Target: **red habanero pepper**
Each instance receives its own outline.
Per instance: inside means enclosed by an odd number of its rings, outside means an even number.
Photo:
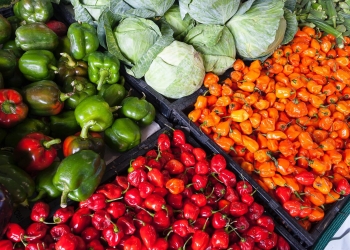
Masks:
[[[172,142],[174,146],[178,147],[185,144],[186,142],[186,138],[185,134],[182,130],[178,129],[175,129],[173,132],[173,137]]]
[[[203,250],[207,249],[207,248],[209,244],[210,238],[208,234],[202,230],[196,230],[193,235],[192,239],[192,243],[191,246],[193,250]]]
[[[111,219],[109,213],[104,210],[98,210],[94,212],[91,219],[91,224],[97,229],[101,231],[102,230],[103,230],[111,225]]]
[[[124,243],[124,250],[140,250],[142,249],[142,245],[141,241],[138,237],[132,236],[131,237],[127,239]]]
[[[30,242],[44,238],[49,228],[46,224],[39,222],[35,222],[31,224],[26,228],[26,234],[23,238],[27,241]]]
[[[87,242],[87,249],[98,250],[104,250],[105,248],[101,243],[99,239],[95,239],[89,242]]]
[[[60,238],[55,245],[55,249],[74,249],[78,250],[82,249],[86,249],[86,246],[84,242],[80,237],[73,234],[74,233],[69,233],[67,234],[66,234],[61,237]]]
[[[211,223],[213,228],[216,229],[221,229],[227,226],[229,221],[229,218],[225,215],[219,212],[215,212],[212,217],[212,219]]]
[[[212,235],[211,238],[211,246],[215,249],[228,249],[229,241],[229,234],[223,229],[216,229]]]
[[[88,227],[82,231],[81,236],[85,243],[86,242],[91,242],[99,239],[101,235],[101,231],[96,229],[96,228],[91,226],[89,227]]]
[[[253,189],[251,185],[247,182],[243,180],[238,182],[237,181],[236,188],[237,191],[241,196],[246,193],[247,194],[251,194],[253,191]]]
[[[181,219],[173,222],[172,227],[173,232],[183,238],[187,237],[189,234],[193,232],[193,230],[190,225],[188,220],[186,219]]]
[[[344,195],[345,196],[350,194],[350,185],[348,181],[345,178],[340,180],[334,185],[336,186],[335,191],[341,195]]]
[[[53,217],[53,222],[57,224],[61,224],[65,223],[73,216],[74,212],[74,207],[72,206],[67,206],[69,207],[61,208],[58,209],[54,212]]]
[[[206,175],[202,175],[197,174],[193,175],[192,180],[192,181],[194,189],[198,191],[199,190],[204,189],[207,185],[208,181],[208,177]]]
[[[91,210],[88,208],[79,208],[74,214],[72,217],[69,225],[72,230],[73,233],[75,234],[79,234],[87,227],[91,224]]]
[[[4,239],[5,240],[0,240],[0,248],[3,250],[13,250],[13,244],[10,240]]]
[[[126,215],[125,216],[119,217],[117,221],[118,228],[119,227],[121,227],[125,235],[133,235],[135,233],[136,229],[135,225],[134,224],[133,220],[130,216]]]
[[[227,169],[223,169],[219,174],[218,176],[219,180],[223,182],[225,186],[227,186],[234,187],[236,184],[236,175],[234,173]]]
[[[262,215],[264,211],[264,207],[261,205],[255,202],[252,202],[254,203],[250,206],[249,207],[248,212],[246,216],[251,220],[255,220],[259,219]]]
[[[282,236],[278,236],[277,245],[277,249],[280,250],[290,250],[290,248],[289,244]]]
[[[164,187],[165,182],[164,180],[164,176],[159,169],[155,168],[148,168],[149,172],[147,173],[148,181],[156,187]]]
[[[157,141],[158,149],[161,151],[166,151],[170,149],[170,144],[171,146],[170,139],[166,134],[163,133],[159,135]]]
[[[136,159],[132,160],[130,164],[130,167],[134,169],[135,170],[141,168],[145,168],[145,166],[147,162],[147,158],[144,156],[140,156],[136,157]]]
[[[50,234],[55,241],[58,241],[62,236],[66,234],[71,233],[70,227],[68,225],[64,224],[60,224],[51,228],[50,233]]]
[[[123,232],[122,228],[118,227],[115,223],[111,222],[111,223],[107,228],[103,229],[102,234],[102,236],[106,241],[108,245],[108,246],[113,247],[118,246],[124,236],[124,232]]]
[[[141,198],[145,199],[146,198],[151,194],[152,194],[155,189],[154,185],[153,185],[147,181],[145,181],[140,183],[138,189],[139,189]]]
[[[195,162],[195,157],[192,153],[188,152],[182,152],[180,156],[181,162],[187,167],[191,167],[195,165],[196,161]]]
[[[290,201],[286,201],[283,205],[284,209],[293,217],[298,217],[301,211],[301,207],[302,205],[299,201],[295,200],[288,200]]]
[[[117,202],[112,202],[107,205],[106,211],[110,214],[113,219],[116,219],[120,217],[125,214],[126,208],[126,206],[123,202],[119,202],[115,201]]]
[[[236,229],[239,233],[244,233],[250,228],[250,224],[245,216],[241,216],[237,218],[236,218],[233,224]]]
[[[241,250],[247,250],[255,248],[254,247],[254,243],[255,245],[254,239],[250,238],[252,237],[246,236],[248,237],[242,238],[241,239],[238,244]]]
[[[226,159],[221,154],[217,154],[213,156],[210,162],[210,165],[211,171],[219,174],[222,170],[226,168]]]
[[[197,161],[205,160],[206,158],[206,152],[201,148],[193,148],[192,152],[195,157]]]
[[[96,193],[103,194],[104,194],[105,197],[110,200],[114,200],[120,198],[122,194],[122,188],[112,183],[107,183],[102,185],[97,188]]]
[[[20,225],[16,223],[11,223],[11,222],[7,224],[6,234],[6,238],[12,241],[13,242],[21,242],[23,236],[25,235],[25,231]],[[3,249],[5,249],[1,247],[1,243],[0,246],[0,248]]]
[[[288,187],[282,186],[280,186],[276,188],[275,192],[278,200],[283,204],[289,200],[290,200],[292,192],[292,190]]]
[[[169,249],[172,250],[177,250],[182,248],[183,246],[184,248],[184,242],[185,244],[183,237],[182,237],[175,233],[171,233],[169,239],[168,237],[169,243]]]
[[[155,229],[152,225],[143,223],[143,225],[139,230],[140,236],[143,243],[147,249],[150,249],[156,243],[157,239],[157,233]]]
[[[148,209],[155,211],[155,212],[164,209],[166,203],[165,199],[161,196],[157,194],[151,194],[145,199],[143,203],[145,208]]]
[[[34,172],[42,170],[48,167],[52,164],[55,159],[57,155],[57,150],[53,146],[60,143],[62,141],[59,139],[53,139],[41,133],[34,132],[28,134],[21,139],[14,150],[14,158],[19,166],[28,172]]]
[[[134,170],[127,175],[127,179],[131,186],[138,187],[140,183],[146,180],[147,178],[147,173],[142,169],[137,169],[135,170]]]
[[[79,207],[81,208],[86,207],[90,209],[95,211],[103,209],[107,206],[107,200],[105,196],[103,194],[99,193],[93,193],[87,200],[79,202]]]
[[[184,218],[190,220],[195,221],[199,215],[200,211],[200,208],[196,205],[189,201],[187,202],[186,202],[184,206],[183,211]]]
[[[238,217],[243,215],[247,213],[248,213],[248,205],[242,202],[238,201],[232,201],[230,205],[230,214],[233,216]]]
[[[165,164],[164,169],[165,169],[169,171],[169,173],[174,175],[183,173],[185,170],[185,165],[180,161],[176,159],[171,159]],[[185,152],[181,154],[181,158],[183,155],[184,154],[190,154]],[[193,160],[193,165],[194,163],[194,158]]]
[[[141,198],[139,189],[135,188],[131,188],[125,193],[124,198],[125,203],[129,206],[133,206],[131,207],[137,206],[141,206],[142,202],[142,198]]]
[[[21,94],[15,90],[11,89],[1,89],[0,92],[0,127],[5,128],[10,128],[16,125],[22,121],[27,117],[28,111],[28,107],[23,101]]]
[[[257,225],[258,225],[262,227],[265,227],[269,232],[273,232],[275,227],[275,225],[273,219],[269,216],[265,215],[263,215],[256,221]]]
[[[302,172],[294,176],[294,177],[297,181],[299,183],[305,186],[312,186],[315,179],[315,175],[311,172],[305,171],[306,172]]]
[[[34,204],[31,210],[31,212],[30,217],[32,221],[37,222],[43,222],[48,218],[50,210],[49,206],[47,203],[39,201]]]
[[[268,238],[269,236],[269,231],[265,228],[258,226],[253,226],[247,231],[247,235],[254,239],[255,242],[259,242]]]
[[[275,232],[271,232],[268,237],[267,239],[263,240],[258,243],[258,247],[260,247],[262,249],[273,249],[277,244],[278,239],[278,235]]]

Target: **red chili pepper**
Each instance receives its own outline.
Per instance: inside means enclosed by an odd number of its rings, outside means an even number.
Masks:
[[[210,162],[210,165],[211,171],[219,174],[222,170],[226,168],[226,160],[221,154],[217,154],[213,156]]]
[[[182,163],[187,167],[191,167],[195,165],[196,163],[195,157],[192,153],[188,152],[183,152],[182,154],[181,152],[180,158]]]
[[[289,200],[290,200],[292,192],[291,188],[287,187],[286,187],[281,186],[277,187],[275,191],[277,199],[283,204]]]
[[[74,212],[74,207],[72,206],[67,206],[69,207],[61,208],[57,209],[53,215],[53,222],[57,224],[60,224],[65,223],[73,216]]]
[[[247,231],[247,235],[254,239],[255,242],[261,242],[259,241],[263,240],[267,239],[269,235],[269,231],[265,228],[258,226],[253,226]]]
[[[166,198],[167,204],[168,204],[175,209],[181,209],[183,206],[183,198],[182,194],[175,194],[169,193]]]
[[[213,189],[214,187],[214,194],[218,197],[220,198],[225,196],[226,192],[226,189],[224,185],[218,182],[216,184],[215,182]]]
[[[184,219],[180,219],[173,222],[172,227],[173,232],[180,236],[180,237],[184,238],[188,236],[189,234],[193,232],[193,230],[190,226],[188,220]]]
[[[207,199],[205,195],[201,193],[197,193],[199,194],[194,194],[191,196],[191,200],[196,206],[201,207],[205,206],[207,203]]]
[[[196,220],[198,216],[200,211],[199,207],[192,203],[192,202],[189,201],[185,203],[183,210],[184,218],[188,219],[189,220],[195,221]]]
[[[338,181],[335,185],[336,186],[335,191],[341,195],[344,195],[345,196],[350,194],[350,186],[349,182],[345,179],[342,179]]]
[[[301,207],[302,205],[299,201],[295,200],[289,200],[283,204],[284,209],[288,211],[288,213],[293,217],[298,217],[301,211]]]
[[[236,175],[234,173],[227,169],[223,169],[219,174],[218,176],[219,180],[223,182],[225,186],[227,186],[234,187],[236,184]]]
[[[169,193],[167,188],[163,187],[155,187],[154,192],[153,190],[153,194],[158,194],[160,196],[164,198],[164,197]]]
[[[277,245],[277,250],[290,250],[290,246],[288,242],[281,236],[278,236]]]
[[[254,202],[254,197],[252,195],[254,192],[251,194],[243,194],[241,197],[241,201],[249,206]]]
[[[0,240],[0,249],[5,250],[13,250],[13,243],[9,240]]]
[[[149,159],[154,159],[158,157],[158,154],[156,150],[154,149],[150,149],[152,150],[147,151],[145,155],[146,158]]]
[[[150,168],[148,174],[147,172],[148,181],[156,187],[163,187],[165,183],[164,181],[164,177],[160,171],[159,169],[155,168]]]
[[[96,210],[92,216],[91,222],[94,227],[98,230],[103,230],[111,225],[111,219],[109,213],[104,210]]]
[[[205,175],[209,173],[209,168],[210,166],[208,161],[204,159],[202,160],[200,160],[196,162],[194,166],[195,172],[196,174],[200,174]]]
[[[126,209],[126,205],[124,203],[120,202],[112,202],[108,204],[106,210],[111,216],[114,219],[116,219],[120,217],[125,214]]]
[[[254,248],[254,244],[255,244],[253,239],[250,237],[245,237],[240,240],[238,244],[241,250],[252,250]]]
[[[147,249],[151,248],[156,243],[157,239],[157,233],[155,229],[152,225],[148,224],[144,224],[140,229],[139,231],[141,239],[143,243]]]
[[[196,230],[193,235],[192,242],[191,246],[193,250],[203,250],[207,249],[207,248],[209,244],[210,239],[209,235],[205,232],[201,230]]]
[[[142,248],[142,244],[140,239],[139,238],[132,235],[131,237],[127,239],[124,243],[124,250],[141,250]]]
[[[144,156],[138,156],[137,158],[132,161],[130,165],[134,170],[139,169],[144,169],[147,163],[147,158]]]
[[[25,245],[25,250],[46,250],[46,246],[47,247],[45,243],[41,241],[35,241],[37,242],[32,242]]]
[[[265,227],[269,232],[273,232],[275,227],[275,225],[273,219],[269,216],[265,215],[263,215],[256,221],[257,225],[258,225],[262,227]]]
[[[95,239],[90,242],[88,242],[87,247],[87,249],[92,250],[103,250],[106,248],[101,244],[100,240],[96,239]]]
[[[125,203],[129,206],[133,206],[132,207],[136,206],[140,206],[142,203],[142,198],[141,198],[139,190],[136,188],[131,188],[125,193],[124,198]]]
[[[265,250],[265,249],[267,250],[272,249],[277,245],[278,235],[276,233],[272,232],[271,231],[267,239],[263,240],[258,243],[258,247],[260,247],[260,248]]]
[[[6,235],[7,239],[11,240],[13,242],[21,242],[22,237],[25,235],[25,231],[20,225],[16,223],[11,223],[11,222],[7,224]],[[0,247],[0,249],[4,249],[1,247]],[[1,243],[0,245],[1,246]]]
[[[99,239],[101,235],[101,231],[96,229],[95,227],[91,227],[91,226],[86,228],[81,232],[81,236],[84,241],[84,242],[88,243]]]
[[[120,198],[122,194],[122,188],[112,183],[107,183],[102,185],[97,188],[96,193],[103,194],[104,194],[106,198],[110,200],[114,200]]]
[[[162,169],[162,166],[159,160],[157,159],[152,159],[154,158],[150,159],[149,159],[146,166],[147,166],[153,169],[160,169],[158,170]]]
[[[79,234],[87,227],[91,224],[91,218],[90,213],[91,215],[91,210],[88,208],[79,208],[74,214],[72,217],[69,225],[72,230],[73,233],[75,234]]]
[[[145,199],[146,198],[151,194],[152,194],[155,188],[152,184],[146,181],[140,183],[138,188],[139,188],[141,198]]]
[[[236,229],[239,233],[244,233],[249,229],[250,225],[250,224],[246,218],[245,216],[241,216],[237,218],[236,218],[234,223],[233,224]]]
[[[194,148],[191,144],[187,143],[186,143],[182,145],[181,144],[180,150],[181,148],[181,153],[186,152],[190,152],[191,154]]]
[[[86,207],[90,209],[95,211],[100,210],[106,208],[107,204],[107,200],[104,194],[98,193],[93,193],[87,200],[79,202],[79,207],[81,208]]]
[[[50,229],[50,234],[55,241],[58,241],[62,236],[71,232],[71,230],[69,226],[65,224],[58,224],[60,225],[56,225]]]
[[[135,225],[134,224],[133,219],[129,216],[123,216],[119,218],[118,217],[117,223],[118,227],[122,228],[123,231],[125,235],[133,235],[135,233],[136,229]]]
[[[212,235],[211,238],[211,246],[215,249],[228,249],[229,241],[229,236],[227,232],[223,229],[216,229]]]
[[[247,182],[242,180],[242,181],[237,182],[236,187],[236,189],[240,196],[241,196],[246,193],[249,194],[251,194],[253,191],[253,187]]]
[[[165,134],[163,133],[159,135],[157,141],[158,149],[161,151],[168,151],[166,150],[170,149],[170,145],[171,145],[169,137]]]
[[[147,173],[142,169],[137,169],[133,171],[129,173],[128,172],[127,179],[131,186],[138,187],[140,183],[146,180],[147,178]]]
[[[160,210],[155,213],[153,219],[153,225],[154,225],[156,230],[161,232],[168,228],[169,228],[171,222],[170,219],[169,212],[165,210]]]
[[[196,160],[199,161],[206,160],[206,156],[207,156],[205,151],[201,148],[193,148],[192,152],[195,157]]]
[[[55,247],[58,250],[72,249],[79,250],[86,249],[86,245],[82,239],[78,236],[77,236],[72,233],[68,233],[68,234],[63,235],[56,244]]]
[[[197,191],[205,188],[208,182],[208,177],[206,175],[202,175],[196,174],[192,177],[192,181],[194,189],[197,190]]]
[[[264,211],[264,207],[261,205],[255,202],[253,202],[253,203],[250,207],[249,205],[249,210],[247,214],[247,216],[250,220],[254,221],[260,218],[262,215]]]
[[[16,125],[22,121],[27,117],[28,111],[28,106],[24,103],[21,95],[18,91],[11,89],[1,89],[0,92],[0,127],[5,128],[10,128]]]
[[[218,208],[222,213],[227,215],[230,214],[230,203],[229,201],[225,199],[220,199],[222,200],[219,200],[218,204]]]
[[[312,186],[315,179],[315,175],[313,173],[306,171],[304,171],[294,176],[295,179],[301,184],[305,186]]]
[[[26,228],[26,234],[23,238],[27,241],[30,242],[44,238],[49,228],[46,224],[39,222],[35,222],[31,224]]]
[[[245,203],[238,201],[232,201],[230,207],[230,214],[233,216],[238,217],[243,215],[247,213],[248,211],[248,207]]]
[[[113,247],[118,246],[120,242],[124,236],[124,232],[123,232],[122,228],[118,227],[116,224],[112,223],[109,226],[102,231],[102,236],[106,241],[108,245],[108,246]]]
[[[59,139],[53,139],[41,133],[35,132],[28,134],[21,139],[18,143],[14,151],[14,155],[18,165],[19,166],[28,172],[34,172],[42,170],[50,166],[53,162],[57,156],[57,152],[53,145],[58,144],[62,141]]]
[[[135,220],[135,225],[137,228],[141,228],[144,224],[149,224],[153,223],[153,218],[148,211],[142,210],[136,214],[135,217],[138,220]]]
[[[219,212],[215,212],[217,213],[214,213],[211,219],[213,229],[219,229],[223,228],[227,226],[229,222],[229,218],[225,215]]]
[[[168,247],[169,245],[167,240],[163,238],[158,238],[153,246],[154,247],[149,248],[152,250],[168,250]]]
[[[151,194],[145,199],[143,205],[144,203],[145,208],[148,209],[155,211],[159,211],[163,209],[166,203],[164,198],[161,196],[157,194]]]
[[[121,190],[127,190],[129,188],[129,184],[127,180],[127,178],[128,177],[124,176],[117,175],[115,179],[116,183],[123,189]]]
[[[185,242],[184,241],[183,237],[182,237],[175,233],[171,233],[169,239],[168,237],[169,245],[169,249],[172,250],[177,250],[183,247]]]
[[[178,147],[186,143],[186,137],[184,132],[183,131],[179,129],[175,129],[173,132],[173,136],[172,143],[175,147]]]
[[[176,159],[171,159],[165,164],[164,169],[168,170],[170,174],[176,175],[179,174],[183,173],[185,170],[185,165],[178,160]]]
[[[240,201],[240,199],[239,195],[237,191],[231,187],[226,187],[226,192],[224,198],[230,202],[236,201]],[[237,190],[237,187],[236,188]]]

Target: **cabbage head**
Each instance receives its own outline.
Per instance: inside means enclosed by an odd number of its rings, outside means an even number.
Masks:
[[[175,0],[123,0],[128,4],[132,7],[132,8],[140,10],[141,12],[145,10],[145,11],[152,12],[154,13],[154,17],[159,16],[163,16],[166,11],[174,4]]]
[[[240,56],[246,59],[256,59],[270,54],[282,43],[286,29],[286,21],[284,18],[284,4],[283,0],[255,0],[248,10],[242,11],[238,10],[238,12],[231,18],[227,24],[227,26],[233,35],[235,40],[237,52]]]
[[[122,54],[126,58],[134,65],[138,62],[143,55],[154,45],[158,38],[162,36],[159,28],[153,21],[141,18],[127,17],[119,23],[114,30],[114,34],[116,38],[118,46]]]
[[[190,95],[200,88],[203,82],[205,74],[205,71],[201,54],[194,49],[193,46],[179,41],[173,41],[170,45],[164,48],[162,52],[159,53],[150,66],[149,70],[146,72],[145,77],[146,83],[155,90],[166,97],[176,99]]]
[[[204,64],[206,72],[212,72],[218,75],[222,75],[227,69],[231,68],[233,63],[234,63],[236,54],[234,37],[226,26],[216,25],[208,25],[200,24],[189,31],[187,35],[184,40],[185,43],[193,45],[194,48],[202,54],[204,60]]]
[[[237,11],[241,1],[239,0],[179,0],[180,10],[183,19],[187,13],[194,19],[198,22],[204,24],[213,24],[224,25]]]
[[[180,9],[178,5],[173,5],[164,15],[165,21],[169,24],[172,29],[174,33],[174,38],[177,40],[181,40],[185,37],[189,30],[193,28],[195,22],[187,13],[184,18],[182,18],[180,13]]]

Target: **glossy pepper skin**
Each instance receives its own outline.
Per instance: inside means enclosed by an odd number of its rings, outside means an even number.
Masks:
[[[27,117],[28,111],[28,107],[23,101],[21,94],[15,90],[11,89],[0,89],[0,127],[3,128],[9,128],[13,127],[21,122]]]
[[[61,56],[58,62],[58,70],[57,79],[58,83],[65,83],[66,78],[78,76],[83,77],[87,76],[88,68],[88,64],[84,61],[79,60],[75,60],[67,53],[60,53]]]
[[[8,191],[1,183],[0,186],[0,237],[1,239],[7,228],[7,224],[8,224],[13,212],[13,207],[9,192]]]
[[[98,90],[98,95],[104,98],[104,99],[111,107],[114,106],[120,105],[120,104],[127,94],[124,86],[123,85],[124,80],[122,80],[115,84],[103,84],[101,88],[99,92]],[[121,79],[124,79],[122,76]]]
[[[89,54],[97,50],[99,46],[99,42],[96,29],[91,25],[87,23],[79,23],[77,22],[70,25],[67,32],[67,37],[69,38],[71,47],[71,53],[76,60],[82,60],[82,59],[86,61]]]
[[[23,88],[23,98],[30,108],[30,113],[34,115],[45,116],[49,116],[56,115],[60,113],[64,106],[64,102],[69,96],[69,94],[65,94],[61,92],[59,88],[55,82],[47,80],[41,80],[43,81],[34,82],[28,85]]]
[[[15,33],[16,35],[15,41],[17,46],[18,47],[25,51],[34,50],[47,50],[54,51],[59,43],[58,37],[55,32],[50,29],[43,23],[32,23],[28,24],[18,27]]]
[[[24,169],[30,173],[43,170],[51,165],[55,159],[57,155],[57,151],[54,145],[59,143],[62,141],[59,139],[54,139],[41,133],[34,132],[29,134],[28,134],[20,140],[15,149],[14,152],[15,161],[17,162],[18,166]]]
[[[75,117],[81,128],[88,127],[92,131],[97,132],[101,132],[111,126],[113,122],[113,110],[103,98],[99,96],[95,95],[86,98],[78,104],[74,112]]]
[[[82,150],[63,159],[57,170],[57,171],[53,178],[53,183],[58,189],[62,191],[61,200],[61,207],[67,207],[67,196],[71,199],[79,202],[87,199],[91,196],[98,186],[102,178],[105,171],[106,166],[104,161],[100,155],[91,150]]]
[[[21,48],[18,48],[15,42],[15,40],[10,40],[3,44],[3,45],[2,49],[5,50],[9,50],[17,57],[15,58],[20,58],[24,52]]]
[[[107,52],[104,53],[99,51],[95,51],[89,55],[88,60],[88,73],[90,81],[97,84],[97,90],[101,90],[102,85],[106,83],[113,84],[118,82],[120,76],[119,71],[120,67],[120,63],[118,59],[111,54]]]
[[[2,15],[0,15],[0,44],[3,44],[9,40],[11,36],[11,25],[9,21]]]
[[[50,1],[51,0],[21,0],[15,4],[13,8],[15,16],[21,19],[26,21],[26,23],[30,23],[41,22],[45,23],[47,21],[52,17],[54,12],[53,7]]]
[[[6,78],[13,76],[17,66],[17,61],[16,57],[11,51],[7,50],[0,50],[0,71],[5,79],[7,80]]]
[[[29,174],[22,169],[12,164],[6,164],[0,166],[0,183],[5,186],[5,187],[9,192],[11,199],[13,203],[22,203],[23,205],[27,205],[27,199],[33,195],[35,189],[35,185],[33,179],[29,175]]]
[[[44,198],[53,199],[58,197],[61,195],[61,191],[56,188],[53,183],[53,177],[55,174],[57,170],[60,163],[59,161],[54,161],[49,167],[39,172],[37,176],[35,178],[35,190],[37,191],[38,195],[30,200],[32,201],[36,201],[40,200]]]
[[[146,97],[144,95],[142,98],[134,97],[128,97],[123,100],[121,104],[122,108],[120,109],[120,113],[124,116],[134,120],[135,121],[141,126],[146,126],[151,124],[155,118],[156,112],[154,106],[144,98]]]
[[[128,118],[117,118],[113,123],[111,127],[107,128],[105,131],[105,141],[108,146],[118,152],[124,152],[138,145],[141,141],[141,132],[139,126],[135,122]]]
[[[33,82],[43,80],[53,80],[55,77],[55,73],[57,69],[56,65],[57,63],[53,53],[47,50],[31,50],[24,53],[19,60],[19,68],[22,73],[26,79]]]
[[[67,93],[72,92],[73,94],[69,96],[70,97],[66,100],[65,101],[65,109],[75,109],[81,101],[85,99],[87,97],[97,94],[96,86],[85,78],[80,76],[70,76],[72,77],[67,77],[63,84],[63,86],[62,90]]]
[[[63,140],[67,137],[80,131],[81,129],[75,118],[74,113],[74,111],[70,110],[69,111],[65,111],[58,113],[60,114],[50,116],[49,119],[50,136],[54,137],[55,138],[59,138]]]

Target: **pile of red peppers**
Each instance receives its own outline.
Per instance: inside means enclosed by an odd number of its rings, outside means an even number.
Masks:
[[[247,181],[237,179],[235,174],[228,169],[225,158],[220,153],[210,157],[202,148],[195,147],[187,142],[183,131],[175,129],[171,138],[165,133],[160,134],[157,141],[157,148],[149,150],[145,155],[139,156],[130,163],[127,175],[119,175],[111,182],[102,184],[88,199],[79,203],[78,207],[69,206],[57,209],[51,219],[49,205],[41,201],[35,203],[31,211],[31,223],[26,229],[15,223],[9,223],[4,239],[0,241],[0,249],[32,249],[39,250],[54,249],[67,250],[74,249],[78,250],[89,249],[97,250],[108,249],[140,250],[147,249],[153,250],[182,249],[202,250],[209,249],[229,249],[234,250],[267,249],[290,250],[289,245],[286,240],[275,232],[275,225],[272,217],[265,213],[262,205],[255,201],[253,188]]]

